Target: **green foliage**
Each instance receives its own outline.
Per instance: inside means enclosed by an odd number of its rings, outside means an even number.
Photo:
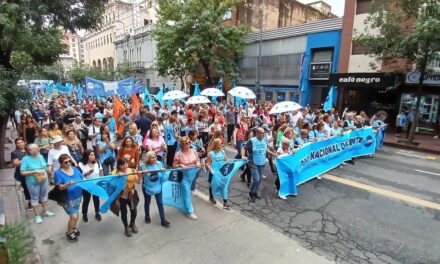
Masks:
[[[210,81],[211,75],[211,66],[213,66],[217,73],[222,76],[232,79],[238,78],[238,68],[234,60],[236,57],[240,57],[243,53],[243,48],[246,44],[244,38],[248,32],[248,28],[243,26],[235,26],[225,24],[224,15],[240,2],[236,0],[189,0],[185,1],[163,0],[159,0],[158,19],[157,25],[154,31],[154,35],[157,41],[157,62],[155,66],[161,76],[167,75],[176,76],[181,78],[189,72],[197,72],[200,68],[204,69],[206,78]]]
[[[424,72],[429,62],[438,56],[440,51],[440,4],[438,1],[426,0],[390,0],[386,2],[385,6],[376,4],[374,0],[371,6],[371,10],[365,22],[367,29],[365,33],[357,33],[354,39],[355,43],[366,47],[368,51],[378,59],[382,60],[386,63],[391,62],[397,58],[405,58],[411,63],[415,63],[418,70]]]
[[[0,236],[6,238],[6,242],[4,244],[4,248],[7,252],[9,257],[9,263],[13,263],[20,264],[25,263],[26,258],[31,251],[34,245],[34,241],[33,237],[29,228],[25,223],[21,222],[22,223],[14,223],[5,225],[0,231]]]
[[[11,78],[7,80],[2,79],[0,83],[0,115],[7,116],[19,100],[27,99],[20,97],[22,93],[17,94],[14,86],[18,79],[24,74],[41,72],[49,76],[54,76],[52,70],[45,68],[38,68],[44,65],[52,65],[64,51],[64,45],[61,38],[63,29],[73,31],[83,29],[94,29],[99,27],[101,18],[100,14],[105,10],[102,1],[90,0],[15,0],[13,1],[1,1],[0,6],[0,64],[3,68],[1,73],[2,77]]]

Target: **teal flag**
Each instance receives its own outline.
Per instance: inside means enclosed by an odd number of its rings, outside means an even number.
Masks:
[[[331,87],[330,88],[328,94],[326,98],[323,106],[323,110],[326,112],[330,111],[333,106],[333,101],[335,93],[335,87],[333,86]]]
[[[199,93],[201,93],[199,84],[196,82],[194,84],[195,88],[194,89],[194,94],[192,95],[196,96],[201,94]]]
[[[143,103],[144,107],[146,105],[148,106],[151,111],[153,107],[153,101],[152,97],[149,92],[148,87],[145,86],[143,90],[144,96]]]
[[[247,163],[247,161],[241,160],[230,160],[232,161],[227,161],[212,163],[212,168],[214,172],[211,185],[212,187],[212,191],[214,196],[222,197],[224,199],[228,199],[228,195],[229,185],[232,179],[240,168]]]
[[[112,203],[119,195],[126,185],[126,182],[128,175],[121,176],[119,175],[114,175],[110,176],[105,176],[94,179],[80,181],[75,183],[79,187],[107,201],[101,206],[100,211],[102,213],[106,213],[109,209]]]
[[[159,91],[156,95],[156,98],[159,102],[162,107],[164,106],[164,102],[163,102],[162,98],[164,95],[165,84],[163,82],[162,86]]]
[[[82,100],[83,98],[83,90],[80,84],[78,84],[77,87],[77,99]]]

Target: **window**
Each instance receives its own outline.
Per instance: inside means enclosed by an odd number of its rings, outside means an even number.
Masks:
[[[266,92],[265,93],[265,101],[272,101],[273,99],[273,92],[269,91],[268,91]]]
[[[277,102],[281,102],[286,100],[285,99],[286,93],[282,92],[277,92]]]
[[[299,94],[297,93],[291,93],[290,95],[291,99],[290,99],[291,101],[299,103]]]
[[[356,10],[356,14],[363,14],[368,13],[369,9],[369,6],[371,2],[371,0],[359,0],[357,1]]]
[[[75,38],[72,38],[72,42],[75,43]]]
[[[151,8],[152,6],[152,1],[148,1],[148,8]]]

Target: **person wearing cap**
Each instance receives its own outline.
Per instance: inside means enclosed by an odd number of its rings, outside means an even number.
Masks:
[[[167,174],[158,172],[164,169],[163,163],[157,160],[157,154],[153,151],[147,151],[144,163],[140,167],[143,177],[142,189],[144,196],[144,202],[145,222],[150,225],[151,221],[150,214],[150,209],[151,197],[154,196],[156,201],[162,226],[166,228],[170,227],[170,222],[166,221],[164,208],[162,200],[162,185],[167,179]]]
[[[71,157],[69,150],[67,146],[62,144],[64,140],[60,136],[56,136],[50,140],[53,145],[53,148],[49,150],[48,157],[48,162],[47,162],[50,181],[51,186],[55,183],[53,182],[54,176],[54,172],[60,168],[60,165],[58,160],[61,155],[64,154],[70,155],[68,156],[72,158],[72,163],[76,166],[78,165],[77,164],[75,160]]]

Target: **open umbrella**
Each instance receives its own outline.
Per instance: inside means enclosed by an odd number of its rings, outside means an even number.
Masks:
[[[198,96],[193,96],[189,98],[186,102],[187,105],[191,104],[195,105],[193,104],[200,104],[211,103],[211,102],[207,97],[200,95],[196,95]]]
[[[166,92],[162,98],[162,100],[175,100],[182,99],[188,97],[188,96],[185,92],[177,90],[173,90],[173,91]]]
[[[208,89],[204,89],[201,93],[201,95],[207,96],[211,96],[215,97],[220,96],[225,96],[225,94],[220,90],[216,88],[206,88]]]
[[[255,99],[256,97],[253,91],[252,92],[249,88],[241,86],[237,86],[229,91],[228,93],[233,96],[235,97],[239,97],[245,99]]]
[[[269,114],[278,114],[288,112],[292,112],[299,109],[303,108],[301,105],[295,102],[289,101],[282,101],[284,102],[280,102],[274,105],[270,111]]]

